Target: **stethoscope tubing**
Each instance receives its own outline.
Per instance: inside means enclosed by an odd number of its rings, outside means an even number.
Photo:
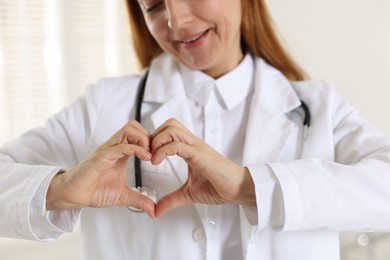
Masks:
[[[137,96],[136,103],[136,109],[135,120],[140,123],[141,123],[141,118],[142,106],[146,84],[149,72],[149,69],[147,69],[140,80]],[[135,187],[142,187],[142,181],[141,166],[141,162],[139,158],[135,156],[134,160],[135,178]]]

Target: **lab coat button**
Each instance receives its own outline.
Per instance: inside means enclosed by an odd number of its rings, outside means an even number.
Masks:
[[[194,241],[198,243],[204,243],[206,240],[206,236],[204,230],[199,228],[197,228],[193,230],[192,235]]]
[[[216,224],[217,223],[213,220],[209,220],[209,224],[212,226],[215,226]]]

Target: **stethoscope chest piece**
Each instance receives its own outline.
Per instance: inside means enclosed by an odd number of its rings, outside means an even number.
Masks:
[[[147,197],[153,201],[155,204],[157,201],[157,195],[156,191],[153,190],[149,188],[145,187],[133,187],[132,190],[142,195]],[[129,206],[128,205],[128,209],[129,209],[135,212],[140,212],[143,210]]]

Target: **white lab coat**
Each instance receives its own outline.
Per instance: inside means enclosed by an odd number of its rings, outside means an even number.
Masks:
[[[241,234],[244,260],[330,260],[339,259],[339,243],[337,230],[371,230],[386,231],[390,229],[390,163],[390,139],[377,131],[357,114],[327,83],[318,81],[290,82],[279,72],[260,59],[256,59],[254,88],[243,155],[243,165],[249,168],[255,182],[258,207],[240,207]],[[134,118],[137,88],[139,77],[129,76],[119,78],[103,79],[87,90],[86,94],[49,120],[44,128],[32,130],[0,151],[0,207],[0,235],[19,238],[49,240],[57,238],[64,231],[72,230],[78,216],[78,211],[50,212],[50,218],[60,229],[53,226],[48,222],[43,209],[45,192],[51,177],[61,168],[69,168],[78,163],[125,124],[130,119]],[[151,220],[144,214],[134,214],[124,207],[114,207],[99,209],[83,209],[81,216],[82,250],[84,259],[207,259],[212,259],[213,241],[201,232],[206,228],[205,205],[190,205],[173,210],[158,220]],[[176,118],[188,128],[193,129],[184,91],[177,65],[169,56],[163,54],[152,64],[146,88],[143,107],[143,123],[151,132],[169,118]],[[170,157],[161,165],[153,167],[146,163],[142,164],[144,184],[158,191],[159,197],[176,189],[187,179],[187,166],[179,157]],[[299,108],[301,98],[309,106],[312,119],[308,138],[304,145],[303,159],[296,160],[300,150],[302,134],[302,114]],[[133,184],[133,160],[128,165],[128,183]],[[229,251],[222,259],[229,259]]]

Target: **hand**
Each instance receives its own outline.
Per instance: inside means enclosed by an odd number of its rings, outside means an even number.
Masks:
[[[256,205],[256,201],[253,181],[248,170],[238,165],[224,157],[203,141],[195,136],[175,119],[169,119],[153,133],[151,146],[153,153],[151,161],[154,165],[160,164],[167,156],[177,155],[183,158],[188,164],[188,178],[185,184],[180,188],[172,193],[165,196],[157,203],[155,213],[157,217],[162,215],[171,209],[187,204],[197,203],[212,204],[237,203],[237,204]]]
[[[56,175],[50,184],[47,196],[47,209],[70,209],[86,207],[130,206],[138,208],[146,212],[154,219],[154,214],[155,206],[154,202],[129,188],[126,181],[126,166],[129,157],[134,155],[143,160],[148,162],[151,158],[151,154],[149,150],[151,136],[147,130],[141,126],[138,122],[133,120],[128,123],[80,164],[66,172]]]

